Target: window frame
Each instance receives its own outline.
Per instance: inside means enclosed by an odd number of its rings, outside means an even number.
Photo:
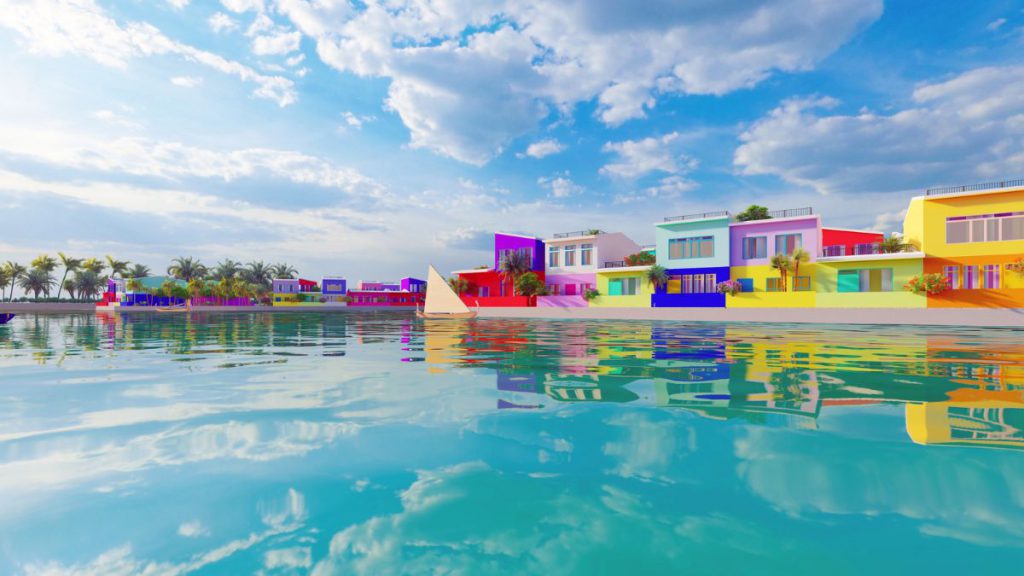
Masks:
[[[762,259],[767,258],[767,235],[761,235],[759,236],[744,236],[741,241],[742,259],[747,260]],[[748,241],[754,241],[754,253],[752,256],[748,250]],[[758,240],[760,240],[761,250],[758,250]]]

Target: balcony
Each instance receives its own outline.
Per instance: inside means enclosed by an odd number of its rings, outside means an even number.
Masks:
[[[629,266],[623,259],[618,261],[606,261],[602,267],[603,268],[621,268]]]
[[[852,253],[849,252],[847,245],[831,245],[823,247],[821,254],[821,258],[829,258],[890,254],[911,253],[915,252],[915,247],[910,244],[900,244],[896,250],[883,250],[882,245],[877,243],[862,243],[854,245]]]
[[[727,211],[715,211],[713,212],[708,212],[698,213],[676,216],[665,217],[663,222],[679,222],[695,220],[699,220],[713,218],[729,217],[730,213]]]
[[[948,187],[928,188],[925,193],[926,196],[944,195],[953,194],[967,193],[979,191],[1006,188],[1020,187],[1024,186],[1024,179],[1016,179],[997,182],[992,182]]]

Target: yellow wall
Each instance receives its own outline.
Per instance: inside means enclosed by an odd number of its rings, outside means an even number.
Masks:
[[[632,271],[598,271],[596,275],[596,286],[601,295],[589,302],[591,307],[640,307],[647,308],[651,307],[651,295],[654,289],[647,280],[645,272],[640,270]],[[638,278],[638,294],[631,296],[609,296],[608,284],[610,279],[632,277]]]
[[[793,273],[789,274],[789,292],[766,292],[767,278],[779,278],[779,273],[768,265],[754,266],[735,266],[730,268],[730,278],[736,280],[749,277],[753,280],[754,292],[745,292],[732,296],[726,296],[726,308],[765,308],[816,307],[816,296],[814,290],[817,263],[802,263],[799,272],[799,276],[811,276],[811,291],[794,292]]]
[[[905,242],[914,246],[919,251],[926,252],[924,233],[924,199],[920,197],[912,198],[906,213],[903,225],[903,237]]]
[[[927,297],[922,294],[916,294],[906,291],[904,287],[912,277],[921,275],[923,270],[923,258],[912,259],[817,263],[817,307],[822,308],[922,308],[927,307]],[[892,292],[838,292],[837,287],[838,274],[840,270],[883,269],[893,269]]]
[[[1024,187],[981,194],[971,194],[929,198],[923,199],[923,229],[921,233],[926,244],[921,248],[930,257],[949,258],[990,255],[1024,255],[1024,240],[954,244],[946,244],[946,217],[1024,211]],[[910,232],[917,234],[912,225]],[[908,219],[911,214],[908,209]]]

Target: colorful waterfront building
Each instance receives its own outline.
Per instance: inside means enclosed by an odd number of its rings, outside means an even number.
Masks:
[[[924,308],[928,302],[926,296],[908,291],[903,287],[923,272],[924,254],[910,247],[902,252],[883,253],[880,247],[885,235],[877,232],[866,232],[823,227],[823,242],[822,253],[818,259],[816,291],[817,306],[821,308]]]
[[[651,307],[725,307],[725,296],[717,291],[717,284],[730,279],[730,214],[726,211],[666,217],[662,222],[655,223],[655,251],[657,263],[666,268],[669,279],[666,285],[656,287],[650,303]]]
[[[301,278],[297,279],[272,279],[272,306],[344,306],[347,293],[347,280],[340,277],[323,277],[319,283],[315,281]]]
[[[137,292],[129,289],[129,279],[119,278],[111,278],[107,280],[107,289],[96,306],[104,308],[155,306],[171,306],[184,305],[186,298],[178,296],[168,296],[162,293],[165,284],[169,282],[174,285],[177,291],[182,292],[187,291],[187,282],[168,276],[152,276],[135,279],[138,285]]]
[[[599,295],[588,303],[592,307],[650,307],[653,288],[647,277],[647,273],[651,266],[628,266],[623,262],[605,262],[603,267],[599,268],[596,274],[596,284]]]
[[[727,307],[748,307],[777,308],[796,307],[813,308],[816,304],[815,281],[817,257],[822,237],[821,217],[814,214],[811,207],[769,212],[771,219],[742,222],[731,222],[729,226],[730,276],[742,285],[742,292],[726,299]],[[789,272],[785,281],[779,271],[771,268],[770,259],[777,254],[791,255],[798,249],[802,249],[808,256],[807,261],[801,262],[798,271]]]
[[[348,306],[359,307],[409,307],[422,306],[425,300],[426,284],[425,280],[410,277],[406,277],[396,282],[360,281],[355,289],[349,290],[346,298]]]
[[[601,264],[607,262],[623,262],[627,257],[642,251],[641,246],[622,233],[609,233],[598,230],[557,233],[551,238],[543,240],[546,250],[545,282],[548,294],[537,299],[537,307],[587,307],[587,301],[584,296],[587,291],[595,288],[597,283],[596,274]]]
[[[326,305],[344,305],[347,293],[347,282],[345,278],[337,277],[323,277],[321,283],[321,289],[323,300]]]
[[[927,307],[1024,308],[1024,277],[1018,264],[1024,256],[1024,180],[1017,181],[933,189],[911,200],[904,222],[904,240],[925,254],[923,268],[925,274],[939,273],[945,276],[951,288],[940,294],[927,296]]]
[[[466,287],[459,295],[468,306],[480,306],[484,307],[507,306],[515,307],[536,305],[536,297],[516,296],[512,279],[500,273],[502,261],[510,254],[514,252],[525,254],[531,264],[531,270],[542,283],[545,279],[545,269],[544,264],[545,250],[544,241],[533,236],[505,233],[494,233],[494,257],[492,266],[483,266],[473,269],[456,271],[452,273],[466,282]]]

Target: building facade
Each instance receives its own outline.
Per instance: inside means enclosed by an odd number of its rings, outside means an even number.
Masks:
[[[653,290],[647,278],[647,272],[651,266],[614,266],[599,269],[596,274],[597,289],[600,295],[590,301],[590,307],[650,307]]]
[[[453,275],[465,281],[465,287],[460,292],[460,297],[467,306],[504,307],[535,306],[537,297],[516,296],[513,279],[501,272],[503,260],[512,252],[518,252],[526,255],[530,263],[530,272],[534,273],[543,284],[545,279],[544,264],[544,242],[536,237],[505,233],[495,233],[493,267],[482,267],[474,269],[455,271]]]
[[[820,217],[814,214],[810,208],[772,212],[772,219],[743,222],[732,222],[729,227],[730,239],[730,277],[742,285],[742,293],[726,298],[727,307],[815,307],[816,301],[814,289],[817,257],[821,243],[821,228]],[[799,269],[789,272],[784,280],[780,271],[771,268],[771,257],[777,254],[792,255],[799,248],[807,254],[807,261],[800,262]]]
[[[596,230],[587,231],[560,233],[544,241],[546,250],[544,279],[548,295],[537,298],[537,305],[543,307],[586,307],[588,303],[584,296],[589,290],[596,289],[596,272],[606,262],[618,263],[624,261],[626,257],[641,251],[641,246],[622,233],[608,233]]]
[[[651,307],[725,307],[725,296],[717,291],[717,284],[730,279],[730,214],[724,211],[715,213],[706,213],[669,217],[655,225],[656,242],[655,249],[657,263],[666,268],[669,279],[666,285],[657,287],[651,299]]]

